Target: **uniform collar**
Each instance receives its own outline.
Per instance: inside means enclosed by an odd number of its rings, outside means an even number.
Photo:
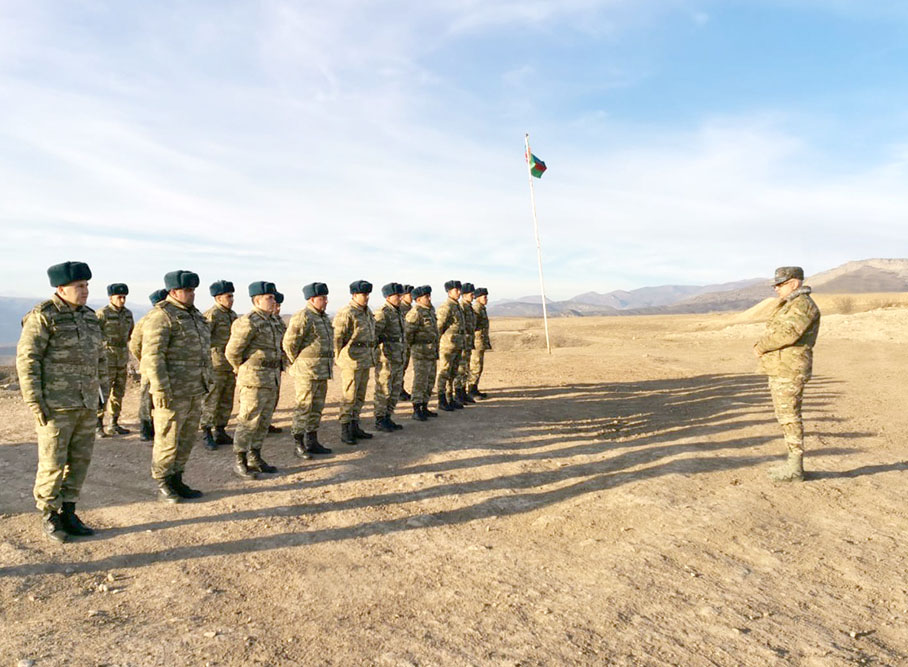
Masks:
[[[177,300],[168,294],[165,301],[182,310],[187,311],[191,311],[195,306],[189,306]]]
[[[63,299],[55,292],[52,296],[52,300],[56,308],[61,311],[67,311],[74,312],[82,310],[86,308],[86,306],[73,306]]]

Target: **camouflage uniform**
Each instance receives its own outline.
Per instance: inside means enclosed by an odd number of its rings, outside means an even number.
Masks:
[[[804,388],[812,373],[813,348],[818,336],[820,321],[820,312],[810,295],[810,287],[802,286],[778,302],[767,324],[765,332],[755,345],[755,349],[759,354],[759,371],[768,376],[776,417],[781,426],[790,457],[800,458],[803,454],[803,425],[801,409]]]
[[[333,322],[334,346],[336,361],[341,370],[342,390],[343,394],[339,418],[340,424],[358,423],[366,396],[370,370],[375,364],[375,350],[377,343],[375,335],[375,321],[371,309],[352,301],[337,313]]]
[[[334,354],[333,343],[333,329],[329,317],[308,303],[305,308],[294,314],[283,337],[283,349],[291,365],[289,373],[294,377],[296,404],[293,415],[292,430],[294,437],[317,431],[319,427],[327,393],[328,380],[332,378],[332,367]]]
[[[393,415],[403,384],[403,366],[405,349],[404,334],[404,320],[400,309],[386,301],[375,315],[375,335],[380,348],[376,356],[374,402],[374,415],[376,420]]]
[[[216,303],[203,314],[208,324],[210,335],[210,354],[213,374],[211,387],[205,398],[200,424],[201,428],[225,428],[233,409],[236,381],[236,375],[225,355],[225,349],[231,334],[231,327],[238,317],[233,309],[226,308],[218,303]]]
[[[148,313],[137,322],[129,339],[129,351],[139,364],[140,374],[139,407],[138,414],[140,421],[149,423],[152,419],[152,402],[150,390],[150,383],[147,376],[142,370],[142,363],[141,365],[144,326],[148,318]]]
[[[35,414],[38,440],[38,466],[34,489],[37,508],[43,512],[58,512],[64,503],[77,503],[91,459],[95,439],[96,415],[101,397],[108,394],[108,364],[101,327],[93,310],[86,306],[72,307],[55,294],[52,298],[39,304],[24,317],[17,349],[16,364],[23,399]]]
[[[437,362],[439,355],[437,325],[434,310],[416,302],[406,317],[405,336],[410,350],[413,363],[413,382],[412,401],[414,405],[421,404],[427,404],[430,398],[435,379]]]
[[[211,385],[210,335],[208,325],[201,313],[193,306],[188,306],[169,296],[151,310],[143,327],[141,370],[150,382],[154,411],[155,436],[152,457],[152,477],[161,483],[175,475],[182,476],[198,431],[203,400]]]
[[[472,307],[473,301],[462,300],[461,306],[464,320],[464,326],[463,349],[459,363],[458,372],[455,381],[455,388],[459,390],[469,387],[470,365],[471,357],[474,346],[474,334],[476,323],[475,313]]]
[[[403,387],[403,380],[410,363],[410,349],[405,336],[404,339],[404,358],[402,366],[402,392],[407,393]],[[412,309],[414,304],[401,301],[399,308],[402,320],[406,323],[406,316]],[[402,399],[406,399],[406,396],[402,396]]]
[[[289,359],[283,351],[282,346],[282,341],[287,329],[287,325],[281,315],[272,314],[279,332],[280,337],[278,343],[281,360],[281,368],[278,374],[278,389],[275,396],[275,405],[271,415],[273,417],[280,399],[280,390],[282,378],[282,374],[285,369],[289,368],[290,364]],[[269,429],[275,432],[281,432],[282,428],[272,427],[269,421]]]
[[[97,318],[100,324],[105,341],[110,389],[107,404],[107,411],[110,415],[112,427],[117,425],[122,409],[122,403],[126,388],[128,359],[129,355],[128,345],[130,337],[134,329],[134,320],[132,312],[127,307],[117,308],[111,304],[107,304],[97,312]],[[96,414],[99,420],[103,419],[105,410],[101,410]]]
[[[463,349],[465,331],[464,314],[459,302],[447,296],[444,303],[439,306],[437,312],[437,329],[439,337],[439,354],[440,367],[438,371],[436,391],[441,395],[447,395],[453,397],[456,385],[456,378]]]
[[[283,361],[281,343],[282,334],[274,316],[254,306],[252,311],[236,320],[231,329],[231,335],[226,348],[226,358],[237,373],[237,384],[239,388],[240,403],[234,442],[234,453],[260,452],[273,413],[280,384],[280,375]]]
[[[490,338],[490,325],[486,307],[475,298],[471,304],[475,316],[474,335],[474,344],[470,360],[470,366],[469,385],[474,389],[478,387],[484,366],[484,356],[486,351],[492,349]]]

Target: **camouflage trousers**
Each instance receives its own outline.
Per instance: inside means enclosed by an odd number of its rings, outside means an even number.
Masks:
[[[152,416],[153,406],[150,388],[150,382],[146,376],[142,375],[141,377],[139,393],[139,403],[138,416],[141,421],[152,421]]]
[[[470,369],[470,364],[472,348],[462,350],[458,366],[457,373],[454,384],[456,388],[465,388],[469,385]]]
[[[104,418],[105,412],[109,414],[113,422],[118,421],[122,408],[122,404],[125,393],[127,380],[127,367],[108,366],[108,373],[110,388],[105,410],[99,410],[97,414],[97,418]]]
[[[93,409],[51,410],[45,425],[36,424],[38,444],[38,465],[33,493],[38,510],[60,510],[63,502],[77,502],[91,461],[94,442],[97,415]]]
[[[174,474],[183,472],[197,437],[204,394],[190,397],[169,399],[168,406],[154,405],[153,413],[155,434],[152,455],[152,477],[158,481]]]
[[[342,397],[339,414],[339,420],[341,424],[349,423],[360,418],[360,413],[365,402],[371,368],[351,369],[341,367]]]
[[[296,403],[293,413],[292,426],[291,431],[294,436],[299,434],[310,433],[318,430],[325,405],[328,383],[328,379],[317,379],[294,377]]]
[[[392,362],[382,356],[375,368],[374,409],[374,414],[376,418],[393,415],[403,384],[403,365]]]
[[[791,377],[777,376],[769,376],[769,385],[772,397],[775,415],[782,429],[784,438],[789,450],[803,451],[803,424],[801,412],[803,395],[806,379],[802,376]]]
[[[235,453],[248,452],[254,450],[261,450],[269,426],[273,415],[279,388],[275,386],[266,387],[239,385],[239,410],[237,415],[233,449]]]
[[[456,378],[458,374],[462,352],[461,348],[440,349],[439,369],[437,376],[437,385],[436,389],[438,393],[453,394],[454,390],[457,386],[456,382]]]
[[[469,367],[469,385],[474,385],[478,386],[484,367],[484,362],[485,350],[481,349],[473,349],[471,352]]]
[[[233,409],[236,381],[236,375],[231,371],[215,371],[212,375],[211,387],[205,398],[200,424],[201,428],[226,427]]]
[[[412,402],[415,404],[422,403],[428,403],[432,395],[433,386],[435,382],[437,367],[437,361],[434,359],[424,359],[413,357],[413,364]]]
[[[410,348],[407,346],[405,346],[404,353],[404,357],[401,374],[402,380],[402,389],[403,387],[403,378],[409,368],[411,355],[410,354]]]

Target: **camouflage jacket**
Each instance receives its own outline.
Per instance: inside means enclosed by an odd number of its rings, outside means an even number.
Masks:
[[[377,340],[380,346],[380,351],[383,358],[392,365],[399,365],[403,363],[405,350],[404,333],[404,319],[400,309],[392,305],[386,301],[375,315],[375,331]]]
[[[336,359],[339,367],[358,370],[372,368],[375,364],[375,349],[377,345],[377,340],[375,334],[375,320],[371,310],[367,306],[363,307],[352,301],[339,311],[335,317],[333,325],[334,331],[334,347]]]
[[[225,355],[225,349],[231,334],[231,327],[238,316],[235,311],[224,307],[216,302],[212,307],[205,311],[204,317],[208,324],[210,335],[210,356],[213,370],[219,372],[234,372]]]
[[[468,352],[474,348],[474,335],[476,323],[475,313],[472,307],[473,301],[464,301],[461,303],[464,319],[464,340],[463,349]]]
[[[86,306],[72,308],[58,296],[54,296],[33,308],[23,319],[21,335],[17,347],[16,364],[22,396],[26,404],[38,404],[44,409],[98,408],[102,396],[108,395],[108,366],[101,328],[93,310]]]
[[[283,339],[283,349],[291,365],[289,373],[295,377],[324,380],[332,378],[332,370],[334,353],[333,342],[333,330],[330,320],[326,314],[315,309],[310,303],[307,306],[293,315]]]
[[[805,286],[793,292],[784,299],[780,299],[767,323],[765,332],[755,345],[756,351],[760,353],[759,371],[767,375],[793,377],[802,376],[809,380],[812,373],[812,349],[816,342],[820,324],[820,312],[810,295],[811,289]]]
[[[458,302],[448,297],[437,309],[437,329],[439,336],[439,345],[441,350],[463,349],[465,330],[463,311]]]
[[[128,364],[128,345],[130,337],[134,329],[134,320],[132,312],[126,308],[117,309],[111,304],[107,304],[96,313],[104,337],[108,363],[110,367],[123,368]]]
[[[276,387],[280,385],[280,375],[283,363],[283,354],[281,345],[282,333],[273,315],[254,307],[250,312],[238,318],[231,327],[231,335],[225,350],[226,357],[237,374],[237,384],[245,386]]]
[[[486,307],[475,299],[471,304],[475,315],[474,349],[481,350],[492,350],[490,338],[490,324]]]
[[[144,326],[147,321],[149,313],[146,313],[136,324],[130,336],[128,345],[129,351],[138,362],[141,362],[142,348],[142,341]]]
[[[169,296],[154,307],[146,317],[143,328],[140,370],[150,382],[152,395],[156,398],[189,398],[207,393],[211,383],[210,336],[208,325],[201,313],[193,306],[187,306]]]
[[[401,301],[399,308],[400,313],[402,319],[404,323],[404,331],[405,329],[406,317],[409,312],[413,309],[415,304],[411,303],[406,303]],[[406,336],[404,334],[404,340],[405,350],[409,345],[406,340]]]
[[[439,358],[438,339],[438,333],[435,314],[431,308],[416,304],[406,316],[405,327],[405,336],[413,358],[427,360],[434,360]]]
[[[281,366],[281,371],[288,369],[292,363],[284,352],[282,346],[283,337],[286,333],[288,326],[282,316],[278,315],[272,315],[276,324],[280,335],[279,344],[282,365]]]

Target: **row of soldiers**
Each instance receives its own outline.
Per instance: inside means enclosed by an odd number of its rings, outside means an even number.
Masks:
[[[427,408],[434,386],[441,410],[454,411],[486,395],[478,389],[486,350],[491,349],[487,311],[488,290],[455,281],[445,283],[446,300],[435,310],[431,287],[390,283],[381,288],[385,301],[375,314],[368,306],[373,285],[363,279],[350,284],[351,301],[330,321],[326,313],[329,289],[325,283],[311,283],[302,289],[308,304],[285,325],[279,314],[282,297],[273,282],[257,281],[248,286],[253,310],[240,317],[233,311],[234,287],[230,281],[219,280],[209,287],[216,304],[203,315],[193,306],[200,277],[192,271],[175,271],[164,275],[165,288],[150,295],[154,308],[135,325],[125,302],[129,287],[119,282],[108,286],[109,304],[96,313],[86,305],[91,270],[84,262],[66,262],[47,269],[54,296],[26,314],[17,351],[17,368],[24,400],[36,416],[40,458],[34,492],[46,535],[57,541],[94,532],[74,513],[96,436],[129,433],[119,424],[128,360],[126,345],[139,362],[141,380],[140,417],[144,437],[153,437],[152,471],[161,501],[173,503],[203,495],[182,481],[185,467],[201,424],[207,448],[232,443],[235,454],[234,472],[245,480],[276,470],[260,454],[278,398],[282,371],[288,368],[295,381],[296,397],[292,429],[299,458],[331,453],[317,438],[334,361],[341,368],[342,394],[340,417],[342,442],[351,445],[373,436],[359,425],[371,373],[375,378],[375,422],[378,429],[389,433],[403,428],[392,419],[399,398],[412,399],[414,420],[425,421],[438,415]],[[233,439],[225,432],[237,388],[240,405]],[[413,362],[412,397],[403,390],[404,370]]]

